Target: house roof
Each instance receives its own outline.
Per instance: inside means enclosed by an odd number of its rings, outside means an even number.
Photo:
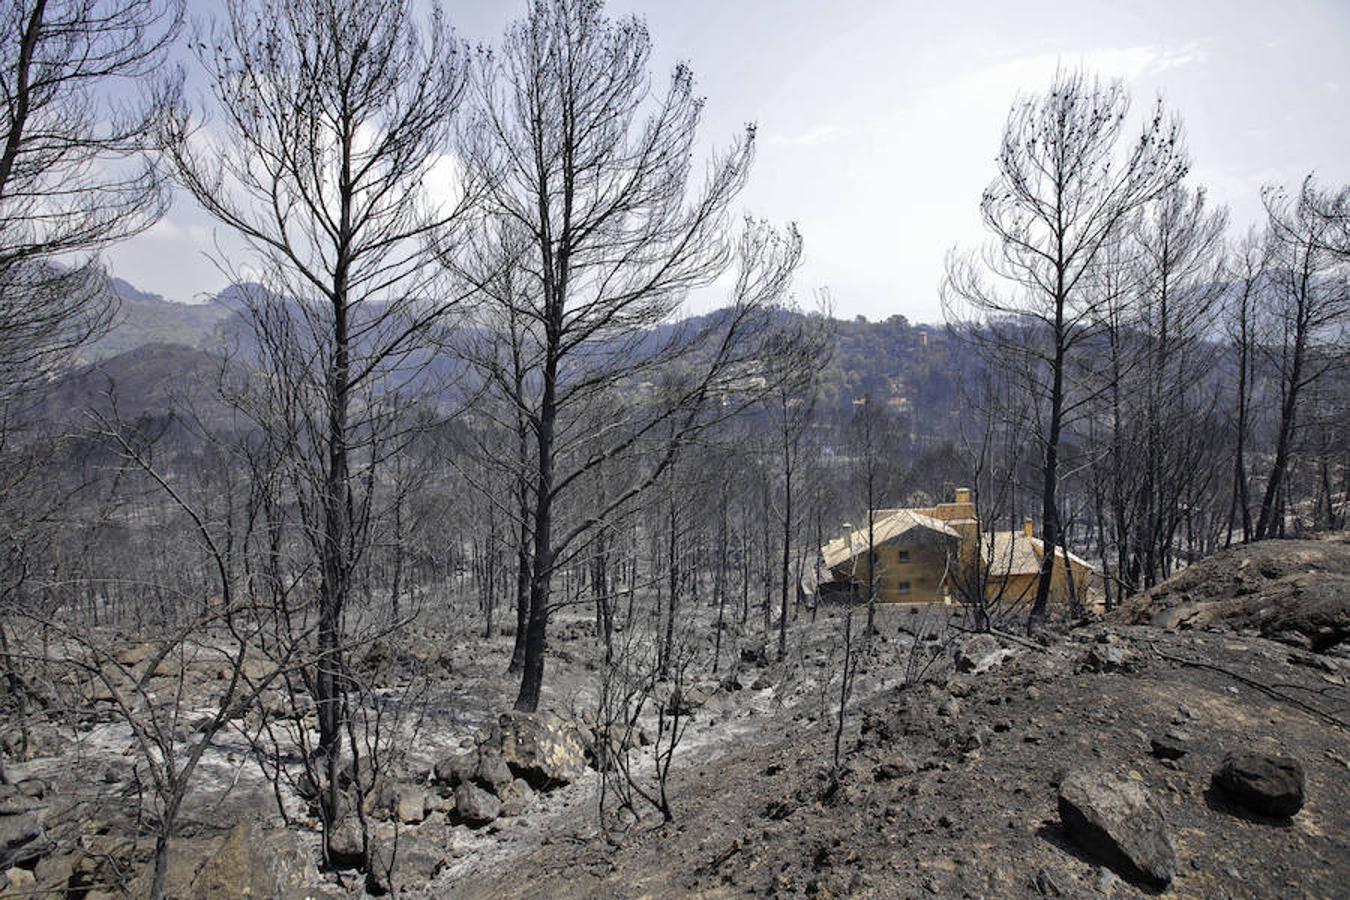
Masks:
[[[959,533],[940,520],[909,509],[882,510],[873,523],[873,542],[878,546],[891,542],[917,529],[914,538],[931,539],[935,533],[942,538],[960,539]],[[822,561],[827,568],[833,568],[866,551],[868,532],[865,526],[847,536],[833,540],[822,549]]]
[[[981,551],[991,574],[998,576],[1033,575],[1039,573],[1044,550],[1043,539],[1028,536],[1019,531],[1000,531],[992,533],[992,542],[988,541],[991,535],[981,535]],[[1095,570],[1090,562],[1070,552],[1069,558],[1074,565]],[[1056,560],[1062,564],[1065,558],[1063,549],[1056,548]]]

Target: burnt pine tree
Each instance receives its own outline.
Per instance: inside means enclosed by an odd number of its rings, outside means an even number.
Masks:
[[[202,129],[185,110],[166,126],[165,141],[176,178],[205,211],[245,241],[257,288],[239,293],[269,396],[258,416],[261,428],[284,431],[303,528],[317,578],[314,668],[306,676],[317,707],[321,812],[328,835],[340,813],[338,771],[348,721],[345,616],[357,568],[369,544],[376,470],[403,446],[399,388],[408,385],[428,328],[442,321],[453,301],[436,284],[439,266],[429,265],[432,234],[442,240],[471,198],[438,204],[423,186],[447,147],[463,91],[463,53],[436,6],[420,18],[410,0],[374,0],[357,4],[317,0],[228,0],[223,18],[193,44],[215,101],[218,119]]]
[[[1271,354],[1278,378],[1279,404],[1276,444],[1255,528],[1256,540],[1275,536],[1283,532],[1283,495],[1294,455],[1302,407],[1311,388],[1328,374],[1342,370],[1348,362],[1343,330],[1350,319],[1350,286],[1340,264],[1345,258],[1343,233],[1347,202],[1346,191],[1334,197],[1319,192],[1309,176],[1298,196],[1292,200],[1282,189],[1268,189],[1262,193],[1268,216],[1267,232],[1271,241],[1271,285],[1267,295],[1269,317],[1281,338]]]
[[[475,98],[477,113],[460,150],[467,179],[484,192],[483,229],[502,221],[526,235],[525,253],[503,252],[501,264],[519,267],[513,292],[488,291],[485,303],[507,306],[515,337],[523,378],[507,372],[488,380],[524,416],[532,448],[523,455],[531,509],[521,517],[530,537],[530,580],[519,710],[536,710],[544,680],[544,654],[553,574],[585,556],[589,542],[658,480],[681,446],[712,420],[727,414],[747,387],[757,389],[774,377],[757,346],[771,307],[786,290],[801,249],[795,231],[782,235],[760,223],[747,223],[738,238],[728,209],[748,178],[753,146],[751,127],[708,163],[702,186],[694,178],[694,147],[702,109],[689,68],[678,65],[662,89],[654,89],[649,79],[650,37],[637,18],[611,20],[595,0],[539,0],[507,32],[497,54],[482,57]],[[730,308],[699,322],[670,324],[690,291],[707,285],[735,269]],[[633,475],[606,492],[604,505],[581,512],[580,493],[600,465]],[[446,255],[447,266],[461,279],[484,284],[499,267]],[[617,469],[605,463],[622,457],[642,463]]]
[[[1071,356],[1098,327],[1091,286],[1104,249],[1118,239],[1129,216],[1179,182],[1188,167],[1181,126],[1157,103],[1133,139],[1126,134],[1130,98],[1120,81],[1103,82],[1080,71],[1059,71],[1047,92],[1018,101],[1010,111],[996,162],[999,174],[982,195],[980,210],[991,239],[981,256],[950,254],[942,296],[949,319],[978,319],[984,327],[968,330],[992,362],[1020,367],[1041,414],[1036,436],[1041,446],[1040,507],[1045,548],[1029,628],[1046,618],[1061,524],[1057,494],[1060,477],[1060,452],[1067,421],[1082,405],[1069,382]]]
[[[168,199],[160,172],[147,152],[153,149],[153,130],[175,93],[175,77],[159,78],[165,51],[177,35],[183,16],[183,0],[14,0],[0,14],[0,236],[0,401],[47,371],[66,354],[100,332],[110,323],[117,307],[98,261],[98,251],[150,227],[164,212]],[[138,99],[125,98],[138,85],[147,86]]]

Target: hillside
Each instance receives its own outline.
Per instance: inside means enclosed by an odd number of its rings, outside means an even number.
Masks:
[[[87,414],[111,415],[115,403],[117,415],[127,421],[161,417],[192,408],[196,415],[208,417],[221,412],[209,385],[219,376],[220,361],[204,350],[182,344],[150,342],[76,368],[46,388],[38,397],[40,418],[52,424],[87,424]]]
[[[1125,623],[1198,630],[1219,627],[1276,640],[1302,649],[1323,651],[1341,644],[1350,636],[1350,549],[1350,536],[1339,534],[1320,540],[1291,540],[1266,542],[1226,549],[1188,568],[1143,595],[1128,601],[1112,618]]]
[[[144,292],[122,279],[113,278],[112,286],[120,301],[120,309],[115,323],[107,333],[81,350],[79,359],[86,363],[108,359],[149,344],[174,344],[198,348],[207,346],[216,334],[219,326],[231,314],[228,305],[213,300],[205,303],[193,304],[170,301],[159,295]]]
[[[1158,884],[1102,850],[1090,850],[1059,800],[1069,779],[1125,779],[1161,815],[1150,824],[1136,815],[1122,826],[1172,849],[1167,897],[1335,897],[1350,883],[1350,725],[1345,675],[1350,659],[1342,642],[1316,654],[1262,638],[1237,620],[1217,618],[1193,629],[1110,623],[1083,625],[1037,645],[969,637],[957,653],[1005,656],[977,676],[944,664],[917,686],[881,690],[861,704],[841,776],[831,776],[828,736],[809,713],[789,711],[686,768],[678,784],[681,812],[673,825],[629,831],[612,842],[585,823],[513,860],[511,871],[537,873],[526,882],[497,867],[481,867],[461,897],[857,896],[862,897],[1139,897],[1159,894]],[[1234,802],[1212,778],[1230,753],[1294,759],[1306,780],[1306,804],[1291,818],[1261,816]],[[1227,579],[1201,580],[1223,569],[1222,558],[1184,578],[1213,597],[1234,594]],[[1350,564],[1350,543],[1340,539],[1321,547],[1333,567]],[[1252,590],[1278,611],[1291,608],[1287,592]],[[1260,555],[1274,560],[1293,549],[1273,541]],[[904,654],[886,648],[876,662],[893,665]],[[1350,595],[1337,591],[1338,614],[1350,612]]]
[[[880,611],[880,634],[861,661],[837,770],[831,762],[840,608],[798,618],[789,659],[772,663],[754,628],[732,630],[731,664],[715,675],[703,671],[681,699],[689,725],[671,770],[672,823],[651,814],[598,827],[594,743],[586,750],[593,624],[581,609],[562,616],[550,639],[547,707],[570,716],[511,717],[512,678],[503,674],[510,634],[485,638],[461,617],[428,613],[399,645],[377,640],[353,657],[354,672],[391,679],[434,670],[425,708],[438,711],[370,811],[379,858],[398,862],[367,879],[317,869],[317,834],[301,815],[287,827],[265,810],[274,787],[247,761],[251,745],[232,731],[208,752],[189,804],[193,830],[177,842],[170,895],[213,898],[245,885],[261,896],[360,897],[396,889],[399,896],[484,898],[869,897],[1338,897],[1350,877],[1350,738],[1347,646],[1340,642],[1317,653],[1269,640],[1226,618],[1193,628],[1126,624],[1116,618],[1045,632],[1040,641],[961,633],[935,608],[889,607]],[[26,736],[27,757],[7,762],[9,806],[0,811],[0,825],[40,816],[46,843],[25,845],[28,884],[75,889],[118,884],[135,896],[144,889],[150,849],[125,801],[137,778],[124,752],[129,735],[102,702],[58,729],[44,725]],[[1262,814],[1218,775],[1245,760],[1290,767],[1261,773],[1297,793],[1294,814]],[[178,672],[187,703],[196,705],[216,689],[219,665],[200,659],[151,682],[162,687]],[[635,771],[650,773],[654,754],[646,739],[629,750]],[[1223,583],[1199,582],[1203,564],[1190,573],[1192,588],[1216,598],[1233,591]],[[1338,539],[1323,546],[1332,567],[1350,563],[1350,543]],[[141,666],[151,646],[132,642],[116,658],[129,667]],[[916,681],[904,676],[915,659],[930,662]],[[1278,590],[1265,595],[1277,607],[1288,603]],[[1267,557],[1292,548],[1271,542]]]

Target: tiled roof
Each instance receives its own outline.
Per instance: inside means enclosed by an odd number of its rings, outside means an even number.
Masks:
[[[981,554],[985,561],[990,574],[997,576],[1012,575],[1033,575],[1039,572],[1044,551],[1044,543],[1041,538],[1030,537],[1019,531],[1002,531],[991,534],[981,533]],[[1073,564],[1090,569],[1096,569],[1090,562],[1071,553],[1069,557]],[[1064,550],[1056,548],[1057,563],[1062,564],[1064,560]]]
[[[877,546],[881,546],[917,529],[931,537],[934,533],[944,538],[959,540],[959,533],[940,520],[910,509],[885,510],[882,515],[878,515],[873,524],[874,540]],[[867,527],[854,530],[847,538],[840,538],[830,542],[822,550],[822,556],[825,567],[832,568],[867,550]]]

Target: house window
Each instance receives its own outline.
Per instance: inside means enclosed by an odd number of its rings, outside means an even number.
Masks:
[[[901,549],[897,551],[897,561],[902,563],[910,561],[910,551],[905,549]]]
[[[907,581],[900,581],[898,584],[898,592],[901,594],[907,594],[911,592],[911,582]]]

